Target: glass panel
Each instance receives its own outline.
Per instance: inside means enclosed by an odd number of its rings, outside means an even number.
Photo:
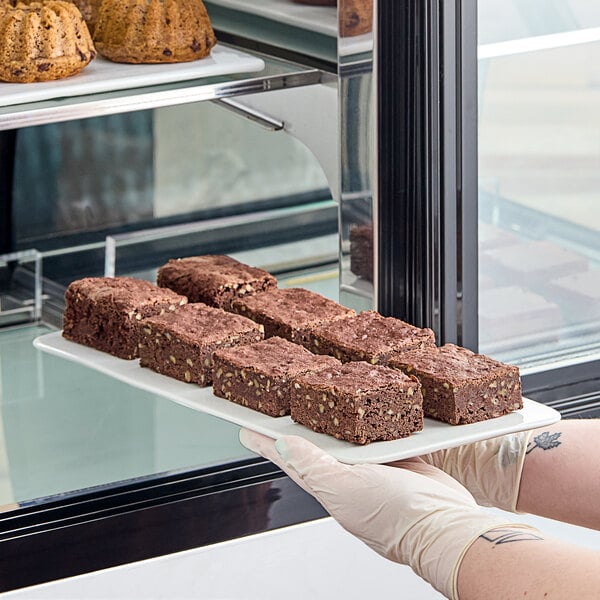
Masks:
[[[600,28],[600,5],[584,1],[548,2],[514,1],[502,4],[502,12],[498,12],[493,1],[480,0],[479,97],[480,264],[479,297],[480,350],[529,367],[575,357],[588,358],[600,350],[600,216],[598,163],[600,159],[600,114],[597,109],[600,98]]]
[[[42,300],[42,262],[40,253],[34,250],[30,250],[3,255],[0,255],[0,328],[24,322],[36,322],[41,318]]]
[[[120,231],[157,224],[157,220],[168,223],[192,214],[197,218],[238,212],[254,204],[285,205],[293,195],[299,203],[313,200],[305,194],[329,195],[327,181],[319,164],[306,147],[284,132],[272,132],[209,102],[28,128],[17,131],[15,170],[13,186],[14,230],[17,247],[40,249],[59,246],[65,237],[103,240],[105,230]]]
[[[338,59],[339,69],[340,107],[340,130],[345,133],[340,137],[341,183],[340,193],[341,297],[344,304],[358,310],[366,310],[375,308],[374,272],[375,268],[373,212],[374,142],[373,133],[375,129],[374,116],[373,61],[373,1],[357,2],[353,0],[338,0],[339,29]]]
[[[106,250],[111,250],[108,263],[115,274],[135,276],[155,281],[157,267],[172,257],[212,251],[230,254],[243,262],[269,269],[277,275],[281,286],[292,285],[312,289],[337,300],[339,296],[337,205],[331,198],[325,173],[309,149],[287,133],[268,130],[216,105],[206,103],[17,131],[17,166],[14,182],[14,224],[19,245],[34,242],[39,249],[0,257],[1,311],[23,277],[16,278],[30,263],[44,269],[43,298],[40,289],[41,268],[29,270],[31,279],[39,285],[21,302],[35,312],[42,303],[42,324],[0,329],[0,508],[39,502],[51,497],[75,494],[96,486],[113,486],[125,480],[155,478],[162,474],[226,463],[251,454],[238,443],[238,427],[183,407],[163,398],[128,387],[108,377],[35,350],[31,342],[37,336],[61,325],[65,286],[76,278],[104,274]]]
[[[125,480],[156,477],[161,474],[223,463],[251,455],[238,441],[238,427],[205,414],[188,409],[168,400],[125,385],[111,378],[91,370],[35,350],[32,344],[34,338],[51,330],[44,326],[33,326],[0,330],[0,511],[9,509],[13,504],[28,505],[52,496],[75,494],[89,487],[113,485]],[[333,299],[338,300],[338,273],[335,265],[279,276],[280,286],[301,286],[323,294]],[[248,264],[263,265],[262,260],[276,255],[281,259],[296,260],[306,246],[305,242],[233,255]],[[337,249],[337,235],[311,240],[310,247],[330,257]]]

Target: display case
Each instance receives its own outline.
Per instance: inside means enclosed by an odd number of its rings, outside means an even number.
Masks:
[[[286,0],[256,3],[217,1],[206,3],[219,42],[207,60],[170,65],[120,65],[96,58],[80,75],[55,82],[23,85],[0,83],[0,160],[2,164],[0,234],[0,384],[2,402],[1,567],[3,591],[233,538],[323,516],[323,510],[267,462],[260,460],[238,443],[238,427],[34,349],[35,338],[61,328],[67,283],[82,276],[130,275],[154,281],[157,268],[171,257],[220,252],[274,272],[282,286],[302,286],[339,299],[340,254],[348,255],[347,241],[340,242],[340,196],[347,193],[370,205],[371,138],[365,135],[371,125],[373,30],[357,36],[338,38],[337,8],[303,6]],[[363,305],[372,307],[372,290],[357,295]]]
[[[511,236],[512,203],[478,190],[477,4],[475,0],[377,0],[370,30],[349,36],[339,25],[347,4],[340,0],[338,8],[306,6],[286,0],[207,0],[206,4],[218,37],[219,72],[155,69],[118,74],[107,69],[57,86],[0,88],[0,391],[2,400],[0,438],[0,591],[9,590],[324,517],[323,509],[270,463],[256,457],[238,443],[238,427],[33,348],[35,337],[61,328],[65,288],[72,279],[93,275],[130,275],[154,281],[158,267],[175,256],[221,252],[273,272],[283,286],[307,287],[357,310],[371,309],[434,329],[437,340],[482,349],[522,366],[527,393],[574,415],[594,405],[598,384],[593,352],[559,364],[549,354],[533,366],[508,347],[488,345],[495,334],[479,312],[487,276],[482,245],[499,225]]]

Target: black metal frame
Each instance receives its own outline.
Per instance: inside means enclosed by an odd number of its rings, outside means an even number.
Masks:
[[[327,516],[322,507],[271,463],[260,459],[247,459],[226,465],[118,485],[53,500],[44,500],[3,514],[0,520],[0,592],[15,589],[211,544]]]
[[[11,130],[10,131],[0,132],[0,254],[12,252],[14,243],[13,237],[12,216],[12,191],[14,168],[16,140],[17,131]]]
[[[378,0],[377,97],[377,252],[378,308],[382,313],[402,318],[417,325],[433,327],[440,343],[453,342],[477,349],[477,171],[476,0]]]

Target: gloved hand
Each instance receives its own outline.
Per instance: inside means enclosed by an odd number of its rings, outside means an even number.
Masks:
[[[360,465],[344,465],[303,438],[295,436],[285,436],[275,441],[259,434],[241,429],[240,440],[243,445],[275,463],[306,491],[315,497],[329,513],[343,527],[381,555],[393,561],[411,566],[413,570],[449,598],[457,598],[457,573],[462,558],[469,547],[482,534],[498,527],[515,526],[505,520],[481,511],[468,491],[443,472],[417,458],[393,463],[389,466],[368,464]]]
[[[466,487],[480,505],[497,507],[516,513],[521,477],[527,449],[532,431],[523,431],[454,448],[439,451],[420,457],[427,463],[441,469]]]

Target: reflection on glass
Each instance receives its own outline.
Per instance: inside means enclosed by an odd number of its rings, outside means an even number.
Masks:
[[[137,112],[20,129],[17,133],[13,195],[15,236],[19,247],[35,247],[40,238],[131,223],[153,217],[153,137],[152,114],[149,110]]]
[[[34,338],[50,331],[45,327],[22,327],[3,331],[0,337],[0,478],[0,507],[15,501],[25,505],[44,497],[74,493],[83,489],[166,472],[227,462],[250,455],[238,442],[238,428],[228,423],[182,407],[157,396],[126,386],[104,375],[35,350],[32,343]]]
[[[578,354],[594,354],[600,347],[600,206],[598,202],[600,146],[600,114],[597,109],[600,98],[600,33],[588,28],[600,22],[600,7],[585,2],[535,3],[523,10],[526,3],[509,2],[514,19],[514,38],[524,34],[537,36],[519,40],[509,38],[507,16],[494,22],[492,5],[480,0],[480,31],[486,41],[498,42],[480,45],[480,120],[479,124],[480,242],[480,350],[523,365],[533,365]],[[536,27],[529,27],[534,21],[534,12],[539,19]]]
[[[350,247],[350,271],[355,275],[364,279],[369,282],[373,282],[374,275],[373,268],[374,265],[373,260],[373,238],[374,232],[372,223],[361,225],[357,225],[351,228],[349,233]]]
[[[373,192],[372,187],[374,168],[373,27],[373,0],[338,0],[339,27],[338,50],[340,107],[340,130],[344,132],[340,139],[341,180],[340,213],[341,261],[341,302],[357,310],[375,309],[374,285],[374,260]]]

